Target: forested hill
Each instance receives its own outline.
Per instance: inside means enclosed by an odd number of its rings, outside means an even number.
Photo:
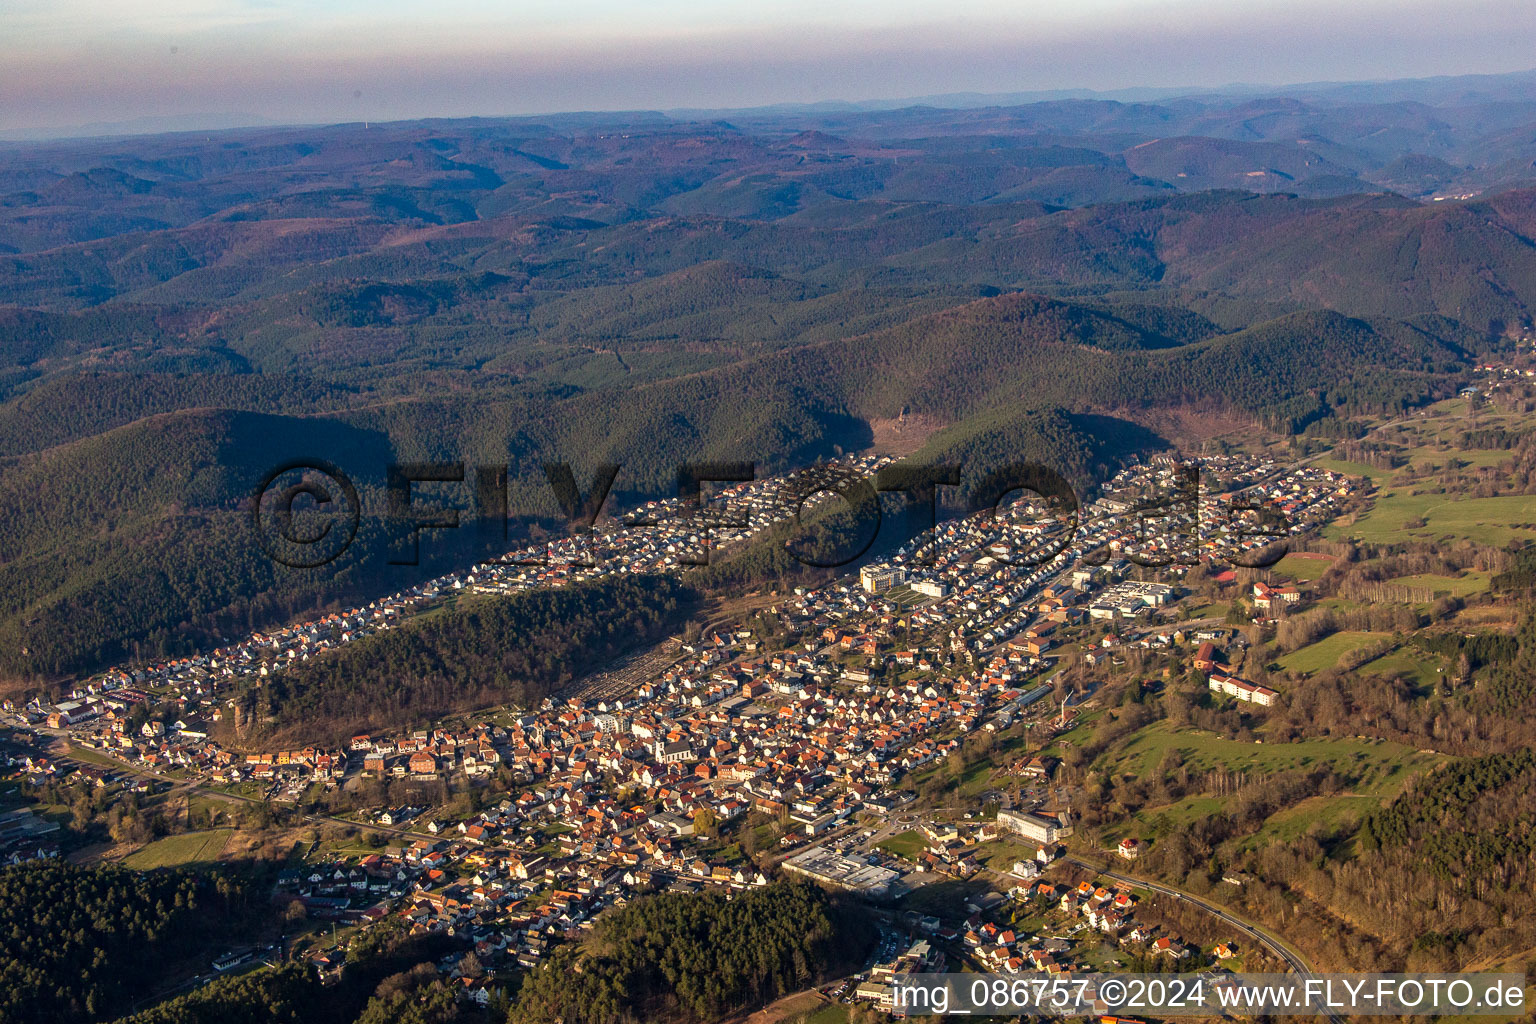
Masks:
[[[618,501],[669,491],[684,459],[751,459],[766,473],[875,444],[892,421],[922,425],[909,447],[981,460],[1035,450],[1088,484],[1133,453],[1159,447],[1168,410],[1211,411],[1285,434],[1342,411],[1400,409],[1455,388],[1474,356],[1514,345],[1536,307],[1536,196],[1510,168],[1523,150],[1467,131],[1417,138],[1423,150],[1394,151],[1352,119],[1291,102],[1292,124],[1312,124],[1307,140],[1244,140],[1215,97],[1201,109],[1059,103],[1005,109],[751,116],[744,119],[485,120],[312,128],[4,147],[0,162],[0,673],[25,680],[74,675],[125,658],[153,658],[332,604],[386,593],[483,554],[466,531],[431,537],[415,570],[389,567],[376,503],[356,545],[324,571],[295,572],[271,566],[244,525],[245,502],[268,467],[316,455],[342,466],[377,503],[388,463],[461,460],[509,466],[514,529],[558,517],[539,465],[619,461]],[[1481,173],[1478,199],[1433,201]],[[1355,146],[1319,149],[1327,131]]]
[[[1128,455],[1164,443],[1135,422],[1146,411],[1179,406],[1226,409],[1286,432],[1338,411],[1395,410],[1450,390],[1477,337],[1453,323],[1349,319],[1333,312],[1296,314],[1227,335],[1202,317],[1173,308],[1074,302],[1017,294],[982,299],[862,335],[783,348],[671,378],[532,396],[515,386],[456,390],[429,385],[420,393],[347,409],[340,392],[317,392],[317,400],[344,407],[304,416],[292,391],[274,391],[283,414],[209,410],[157,411],[204,395],[192,380],[149,378],[140,392],[112,386],[113,373],[60,379],[44,386],[56,398],[79,380],[83,399],[109,395],[112,403],[64,422],[110,422],[138,397],[156,412],[137,421],[10,460],[0,477],[0,625],[7,669],[37,673],[79,671],[125,655],[161,653],[284,616],[316,601],[396,589],[432,571],[477,558],[473,529],[428,538],[427,563],[415,570],[389,566],[383,538],[383,476],[389,463],[445,459],[510,466],[513,511],[546,519],[557,513],[538,466],[550,456],[586,466],[609,459],[624,466],[615,490],[621,502],[670,491],[678,464],[698,458],[750,459],[768,473],[871,443],[871,423],[914,413],[946,427],[929,446],[975,463],[1003,456],[1048,461],[1086,489]],[[258,548],[242,509],[262,473],[286,459],[316,456],[341,465],[358,481],[368,513],[361,541],[325,573],[296,572],[273,565]],[[261,389],[213,389],[206,397],[263,405]],[[38,419],[41,388],[11,403],[11,416]],[[1040,430],[1060,409],[1078,418]],[[445,497],[470,513],[468,490]],[[262,382],[268,375],[249,374],[223,380]]]
[[[511,702],[529,708],[561,687],[617,657],[679,631],[699,600],[695,592],[671,576],[621,576],[559,589],[537,590],[506,597],[465,597],[451,607],[280,671],[261,689],[244,695],[239,726],[228,739],[238,743],[261,743],[292,734],[339,744],[359,732],[379,732],[411,727],[449,713]]]
[[[642,899],[603,917],[591,938],[579,946],[559,948],[554,957],[527,975],[508,1019],[511,1024],[616,1024],[623,1021],[716,1021],[750,1006],[761,1006],[853,967],[877,933],[862,916],[869,912],[844,905],[808,882],[780,882],[727,899],[723,895],[670,893]]]
[[[118,867],[80,868],[56,860],[0,869],[0,1020],[13,1024],[78,1024],[115,1018],[121,1009],[150,994],[165,968],[193,962],[201,965],[210,948],[239,939],[264,920],[263,895],[256,892],[257,884],[226,875],[202,876],[183,870],[143,873]]]

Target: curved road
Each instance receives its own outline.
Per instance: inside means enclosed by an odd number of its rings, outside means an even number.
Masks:
[[[1247,935],[1272,951],[1289,965],[1292,970],[1304,979],[1313,975],[1310,966],[1303,956],[1276,937],[1217,905],[1171,886],[1118,872],[1102,865],[1093,863],[1072,855],[1063,858],[1072,864],[1113,879],[1149,889],[1197,906]],[[1314,1003],[1320,1013],[1325,1015],[1335,1024],[1346,1024],[1345,1017]]]

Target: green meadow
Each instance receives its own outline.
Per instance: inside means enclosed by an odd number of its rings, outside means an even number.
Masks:
[[[1278,662],[1285,670],[1309,674],[1333,667],[1347,653],[1373,644],[1387,638],[1389,634],[1373,632],[1344,630],[1334,633],[1320,640],[1281,657]]]
[[[146,869],[214,864],[233,833],[233,829],[213,829],[208,831],[191,832],[165,837],[154,841],[124,858],[123,863],[131,868]]]

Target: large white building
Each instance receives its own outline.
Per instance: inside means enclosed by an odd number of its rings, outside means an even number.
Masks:
[[[1242,702],[1247,702],[1270,707],[1278,696],[1278,692],[1234,677],[1216,674],[1209,677],[1208,686],[1211,691],[1231,696]]]
[[[997,819],[999,825],[1029,839],[1043,843],[1051,843],[1071,835],[1073,829],[1058,817],[1034,812],[1021,812],[1009,810],[1001,810]]]
[[[868,593],[882,593],[902,584],[906,577],[905,569],[898,566],[866,566],[860,570],[860,580],[863,587]]]

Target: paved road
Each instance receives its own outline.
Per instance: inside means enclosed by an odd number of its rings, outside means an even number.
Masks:
[[[1267,948],[1287,963],[1294,972],[1305,979],[1313,974],[1309,964],[1301,954],[1276,937],[1221,907],[1194,895],[1168,885],[1121,873],[1100,864],[1090,862],[1075,856],[1067,856],[1066,860],[1080,867],[1104,876],[1158,892],[1197,906],[1240,931]],[[1325,1009],[1319,1004],[1314,1004],[1335,1024],[1346,1024],[1345,1017]]]
[[[1169,623],[1163,623],[1140,626],[1124,632],[1130,636],[1141,636],[1153,633],[1159,633],[1174,630],[1187,631],[1215,625],[1224,625],[1225,621],[1223,617],[1210,616],[1201,618],[1180,620]]]

